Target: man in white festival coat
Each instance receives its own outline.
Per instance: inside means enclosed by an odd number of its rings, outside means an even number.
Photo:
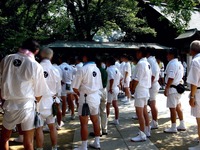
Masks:
[[[9,139],[12,133],[12,129],[14,128],[16,124],[21,124],[22,131],[24,131],[24,139],[23,143],[25,150],[33,150],[34,125],[35,111],[35,100],[40,101],[41,97],[47,93],[47,86],[44,78],[42,66],[35,60],[34,56],[38,53],[39,49],[39,45],[36,41],[31,39],[27,39],[27,40],[23,42],[22,46],[18,53],[9,55],[5,57],[2,61],[0,65],[0,74],[1,80],[0,84],[1,92],[1,98],[5,100],[3,107],[5,111],[3,118],[3,125],[2,129],[0,142],[0,146],[2,150],[9,150]]]
[[[158,114],[158,110],[156,104],[156,97],[159,91],[160,87],[159,82],[158,83],[159,77],[160,69],[155,57],[155,50],[156,49],[148,47],[150,48],[147,48],[148,56],[147,56],[148,58],[147,59],[151,67],[152,74],[151,83],[152,81],[151,86],[150,90],[149,88],[150,97],[149,102],[150,100],[150,106],[152,115],[152,119],[150,125],[151,129],[157,129],[158,127],[158,119],[157,121]]]
[[[198,141],[200,141],[200,41],[195,40],[195,41],[192,42],[190,46],[190,55],[194,57],[193,58],[190,66],[188,75],[187,80],[187,84],[188,82],[191,86],[190,87],[191,93],[190,91],[189,103],[191,107],[191,115],[195,117],[196,117],[198,134]],[[200,148],[200,142],[197,146],[193,147],[189,147],[189,150],[199,150]]]
[[[103,89],[101,75],[100,71],[97,67],[93,60],[94,60],[94,56],[91,54],[85,54],[83,57],[84,66],[79,70],[78,70],[72,83],[72,87],[75,93],[80,96],[79,99],[79,105],[78,112],[81,125],[81,135],[82,145],[74,150],[87,150],[87,146],[88,128],[88,116],[82,116],[82,109],[86,97],[86,103],[88,103],[90,111],[90,118],[93,124],[94,134],[95,134],[95,138],[94,142],[90,144],[91,147],[96,148],[100,148],[100,129],[99,116],[100,94],[99,95],[100,89]],[[84,97],[85,93],[88,96]]]
[[[139,132],[138,136],[132,138],[131,141],[136,142],[145,141],[147,137],[150,137],[149,114],[148,116],[147,107],[147,102],[149,98],[149,89],[151,86],[151,78],[152,74],[150,65],[147,60],[146,55],[146,48],[142,47],[141,46],[137,52],[136,51],[136,56],[139,61],[136,66],[134,76],[133,74],[132,81],[132,88],[131,90],[135,97],[135,101],[136,115],[138,116],[139,126]]]
[[[120,72],[115,65],[115,61],[114,57],[109,57],[106,61],[107,70],[106,70],[108,74],[107,91],[108,94],[106,110],[107,110],[107,117],[109,117],[110,111],[110,104],[111,106],[111,103],[114,108],[115,115],[115,119],[113,123],[113,124],[118,125],[119,125],[119,114],[118,101],[117,103],[119,91],[120,80],[122,80],[122,76]]]
[[[41,127],[37,128],[36,131],[36,142],[37,150],[42,150],[43,148],[44,137],[43,132],[43,128],[42,130],[44,123],[45,120],[47,125],[48,125],[50,132],[50,136],[52,144],[52,150],[57,150],[57,132],[55,122],[55,116],[53,116],[52,111],[52,105],[54,101],[55,100],[59,109],[58,110],[58,114],[59,112],[61,117],[61,112],[59,106],[60,101],[58,97],[60,96],[61,90],[61,80],[59,71],[52,65],[50,60],[52,59],[53,55],[53,50],[52,50],[48,48],[44,48],[41,52],[40,54],[42,59],[41,63],[40,63],[43,68],[44,72],[44,76],[47,84],[49,88],[49,90],[47,94],[41,98],[40,102],[38,103],[39,109],[40,114],[42,118],[42,123]]]
[[[173,85],[177,86],[178,84],[182,83],[183,73],[182,67],[177,58],[178,56],[177,50],[175,49],[169,49],[167,53],[167,58],[169,62],[166,67],[165,74],[166,72],[165,81],[166,85],[164,93],[165,96],[167,96],[167,107],[168,107],[170,111],[171,127],[164,130],[165,133],[177,133],[177,130],[181,131],[185,131],[186,129],[184,123],[183,117],[183,113],[181,107],[181,103],[180,98],[181,100],[181,94],[179,94],[175,88],[171,86]],[[176,126],[176,118],[177,114],[180,121],[180,125],[178,126]]]

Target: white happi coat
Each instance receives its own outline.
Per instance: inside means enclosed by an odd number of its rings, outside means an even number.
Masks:
[[[45,59],[40,62],[42,63],[40,63],[43,68],[44,72],[44,77],[48,86],[49,90],[49,91],[46,95],[41,98],[39,106],[40,106],[40,110],[46,109],[50,109],[51,111],[53,102],[53,96],[57,94],[58,94],[62,93],[60,92],[61,90],[61,80],[59,71],[51,64],[50,60]],[[61,95],[57,95],[59,96]]]
[[[96,64],[92,62],[89,62],[85,64],[84,65],[80,70],[78,70],[72,83],[72,88],[78,89],[80,93],[79,103],[82,104],[85,102],[84,94],[87,94],[87,102],[91,104],[92,105],[99,105],[100,103],[100,99],[99,90],[103,88],[102,84],[101,73],[99,69],[97,68]]]
[[[150,94],[149,96],[149,89],[151,86],[151,78],[152,74],[150,65],[147,60],[147,58],[141,58],[137,64],[135,70],[135,74],[134,72],[133,79],[137,81],[138,81],[138,83],[136,87],[134,96],[139,99],[140,98],[149,98]]]
[[[0,68],[0,75],[1,79],[0,82],[1,94],[2,98],[6,100],[3,106],[5,110],[17,110],[29,108],[33,108],[34,106],[35,97],[39,97],[45,95],[47,92],[47,86],[44,78],[43,71],[42,67],[41,66],[35,59],[33,54],[27,50],[28,55],[18,52],[19,53],[9,55],[4,58],[1,63]]]

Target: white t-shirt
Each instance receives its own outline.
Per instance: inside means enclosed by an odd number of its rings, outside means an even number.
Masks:
[[[188,76],[187,79],[187,83],[192,84],[198,87],[200,87],[200,54],[198,54],[192,59],[191,64],[189,70]]]
[[[53,101],[52,97],[57,94],[60,94],[61,92],[61,85],[60,74],[58,70],[53,67],[53,66],[50,61],[50,60],[45,59],[40,62],[42,63],[40,63],[43,68],[44,72],[44,76],[47,84],[49,88],[49,92],[48,95],[42,97],[42,99],[40,101],[40,109],[51,109],[53,102]]]
[[[151,78],[152,74],[150,65],[147,60],[147,58],[141,58],[137,64],[135,70],[135,74],[134,72],[133,79],[137,81],[138,81],[138,85],[136,86],[135,93],[135,98],[148,98],[149,96],[149,89],[151,86]]]
[[[30,108],[34,107],[34,103],[35,97],[45,96],[48,91],[48,88],[45,81],[42,67],[41,66],[36,60],[35,62],[34,55],[30,56],[17,52],[19,53],[9,55],[5,57],[2,61],[0,65],[0,74],[1,80],[0,84],[1,88],[1,94],[2,98],[6,100],[3,106],[5,108],[3,109],[12,110],[16,110]]]
[[[123,76],[123,73],[125,62],[121,62],[120,66],[120,70],[119,70]]]
[[[87,98],[86,98],[88,103],[92,105],[99,105],[100,103],[100,89],[104,88],[103,87],[102,84],[101,73],[99,69],[97,68],[96,64],[92,62],[88,62],[79,70],[78,70],[72,83],[72,88],[78,89],[80,93],[79,104],[83,104],[85,102],[84,98],[84,94],[87,94]]]
[[[120,64],[118,60],[117,62],[116,60],[115,65],[120,72]]]
[[[128,75],[127,77],[130,78],[131,76],[131,67],[130,62],[125,62],[125,63],[123,67],[123,76],[125,79],[125,74],[127,71]]]
[[[168,79],[168,78],[172,78],[173,80],[172,85],[179,85],[177,84],[181,83],[183,76],[183,69],[181,63],[177,60],[179,59],[175,58],[173,59],[167,64],[165,72],[166,76],[165,77],[165,83],[167,83]],[[177,90],[174,88],[170,88],[169,90],[169,94],[176,93],[177,93]]]
[[[96,92],[103,88],[102,83],[101,75],[100,71],[97,67],[96,64],[92,63],[87,63],[79,70],[77,72],[74,79],[72,84],[72,88],[79,89],[80,92],[87,94],[95,93]]]
[[[63,73],[61,69],[57,64],[53,64],[54,67],[59,71],[60,75],[60,79],[62,80]]]
[[[153,76],[155,77],[154,82],[157,82],[159,79],[160,68],[156,60],[155,56],[151,56],[147,59],[151,67],[152,75]]]
[[[113,79],[114,79],[113,85],[112,86],[112,90],[118,89],[118,85],[120,84],[120,80],[122,77],[122,76],[120,72],[115,65],[111,65],[113,66],[109,66],[106,71],[107,71],[108,75],[107,90],[111,89],[110,88],[110,80]]]
[[[64,83],[71,84],[73,79],[74,74],[75,76],[76,70],[76,69],[72,66],[66,63],[62,63],[60,66],[60,67],[63,72],[63,76],[62,80]]]
[[[77,64],[76,64],[75,68],[77,69],[75,70],[78,70],[83,67],[83,63],[81,62]]]

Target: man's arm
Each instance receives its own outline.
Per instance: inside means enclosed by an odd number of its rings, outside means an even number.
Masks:
[[[174,79],[172,78],[168,78],[168,80],[165,88],[164,95],[167,96],[168,94],[169,89]]]
[[[80,95],[79,90],[75,88],[73,88],[73,90],[79,97]]]
[[[189,103],[191,107],[194,107],[195,105],[195,94],[197,90],[197,86],[196,86],[192,84],[191,83],[191,87],[190,98]]]
[[[109,92],[112,94],[113,93],[112,88],[114,81],[114,79],[110,79],[109,81],[110,85],[108,93]]]
[[[135,92],[135,89],[139,82],[139,81],[133,79],[131,82],[132,82],[132,86],[131,89],[130,89],[132,94],[136,93]]]
[[[127,71],[125,72],[124,83],[126,83],[126,80],[128,76],[128,72]]]

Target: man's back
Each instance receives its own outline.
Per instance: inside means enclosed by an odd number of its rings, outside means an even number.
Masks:
[[[39,73],[39,74],[43,73],[43,71],[41,67],[34,59],[35,58],[28,57],[20,53],[9,55],[2,60],[1,65],[2,80],[1,85],[2,93],[2,97],[7,100],[19,99],[34,98],[35,98],[34,89],[35,83],[37,83],[37,80],[40,80],[40,77],[36,75]]]

